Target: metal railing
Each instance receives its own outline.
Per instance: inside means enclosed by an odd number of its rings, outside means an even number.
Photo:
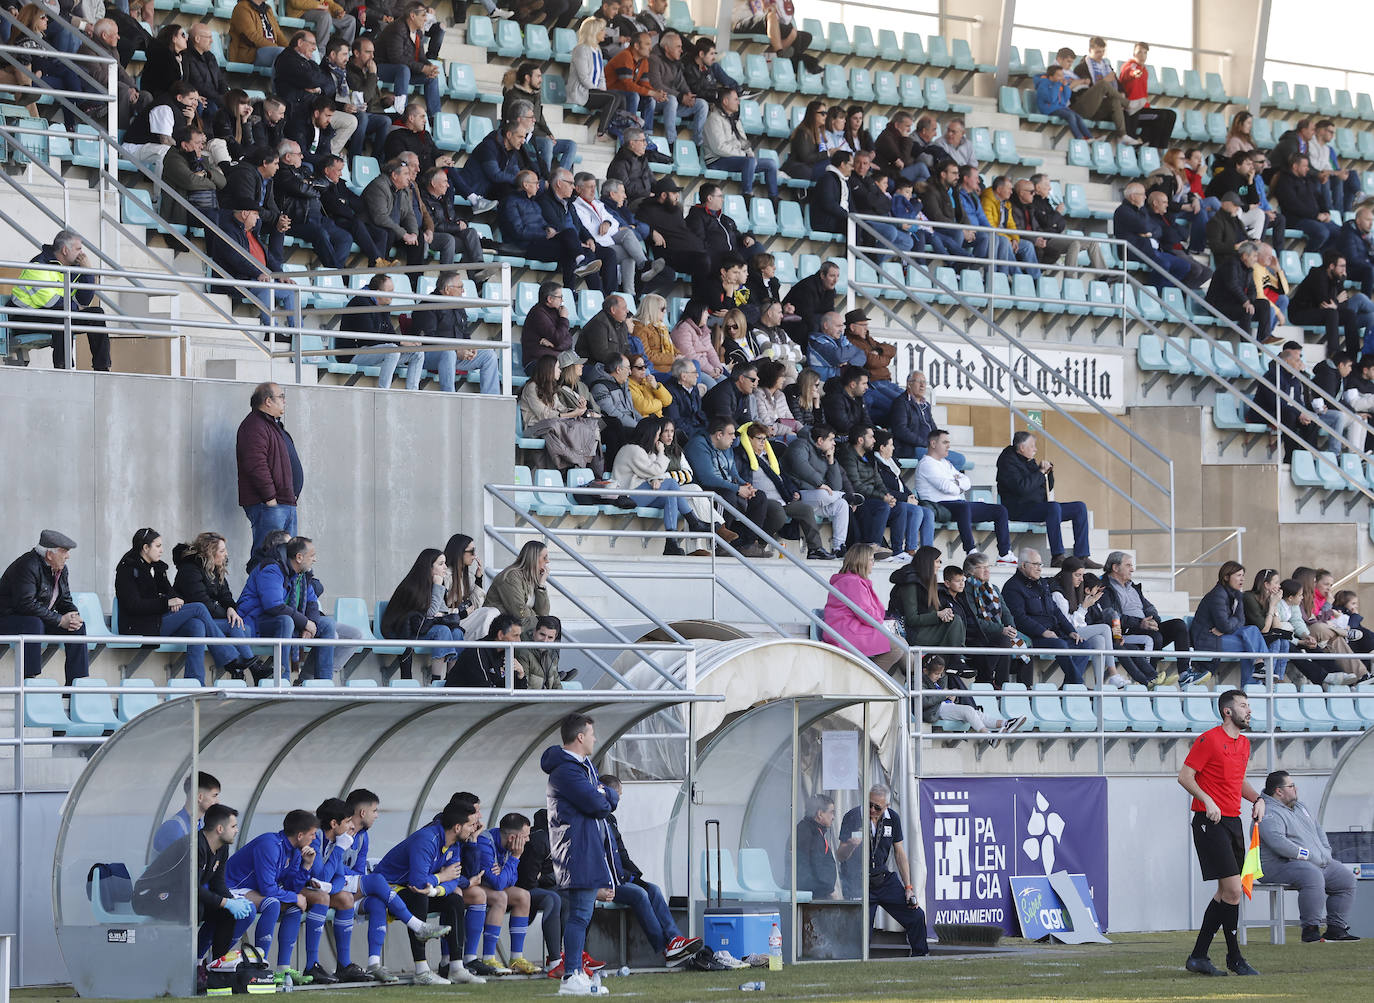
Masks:
[[[722,568],[743,568],[765,589],[799,614],[802,620],[821,637],[862,659],[867,657],[815,612],[814,605],[800,598],[766,571],[769,563],[743,556],[734,545],[714,536],[710,557],[703,569],[615,572],[614,580],[580,554],[569,537],[654,540],[701,536],[686,526],[673,531],[638,528],[593,529],[583,526],[567,530],[547,527],[512,496],[522,494],[551,493],[560,489],[538,485],[487,485],[484,522],[486,537],[513,555],[520,546],[510,535],[531,533],[572,560],[579,568],[549,578],[595,578],[671,638],[682,637],[658,613],[620,587],[615,580],[670,578],[673,582],[709,582],[711,619],[717,619],[717,589],[728,595],[777,636],[792,636],[789,630],[761,608],[746,592],[721,574]],[[584,486],[568,490],[579,495],[596,495],[608,502],[626,493],[634,498],[706,498],[712,506],[712,527],[728,518],[776,549],[779,555],[810,578],[822,603],[831,596],[854,612],[863,623],[879,631],[892,645],[904,646],[906,640],[891,630],[884,621],[872,617],[810,567],[807,562],[777,541],[730,502],[713,492],[689,488],[677,491],[642,489],[598,489]],[[595,614],[571,591],[560,585],[560,591],[608,631],[616,629]],[[496,502],[517,520],[513,526],[495,523]],[[730,560],[719,564],[715,550],[721,550]]]
[[[1251,343],[1262,358],[1270,355],[1254,333],[1242,328],[1202,297],[1121,238],[1090,234],[1064,234],[922,221],[921,226],[958,233],[966,230],[990,234],[987,256],[950,255],[929,251],[900,251],[870,226],[873,221],[897,226],[911,221],[850,213],[853,225],[849,242],[849,282],[854,284],[855,236],[861,230],[872,243],[858,250],[877,275],[877,290],[895,285],[894,278],[874,261],[874,253],[912,263],[926,272],[930,285],[922,289],[901,283],[902,296],[921,312],[927,312],[987,356],[987,350],[972,341],[966,325],[958,325],[934,307],[933,296],[942,295],[986,325],[989,336],[1008,339],[1025,351],[994,319],[999,300],[1006,302],[1010,313],[1016,301],[1082,306],[1082,301],[993,293],[991,275],[998,268],[1090,276],[1118,276],[1138,303],[1140,296],[1156,297],[1127,270],[1132,263],[1153,277],[1156,287],[1176,289],[1187,309],[1181,313],[1160,303],[1167,322],[1179,324],[1233,363],[1241,378],[1273,392],[1277,409],[1286,398],[1266,371],[1256,372],[1231,344],[1204,330],[1192,317],[1196,314],[1238,341]],[[1120,267],[1106,270],[1078,267],[1072,264],[1033,264],[996,258],[993,235],[1013,233],[1021,237],[1078,241],[1114,249]],[[1234,399],[1242,414],[1255,408],[1251,400],[1208,362],[1195,357],[1182,338],[1167,335],[1122,293],[1111,314],[1146,327],[1188,360],[1192,368]],[[982,307],[969,301],[965,293],[940,281],[930,265],[934,262],[954,262],[982,268],[985,277]],[[1279,374],[1294,376],[1311,398],[1322,402],[1326,410],[1362,428],[1363,418],[1342,400],[1323,391],[1308,374],[1275,356],[1271,360]],[[1317,468],[1329,471],[1349,488],[1374,503],[1374,491],[1354,479],[1320,451],[1313,451]],[[1306,449],[1306,441],[1278,420],[1278,413],[1265,415],[1280,437]],[[1347,438],[1323,423],[1331,437],[1347,450],[1362,454],[1364,441]],[[906,326],[894,309],[873,296],[870,303],[901,326]],[[1096,402],[1080,394],[1089,404],[1106,413]]]
[[[1079,649],[959,647],[911,645],[908,665],[909,729],[914,745],[915,776],[923,776],[923,747],[933,741],[976,744],[980,758],[994,739],[1011,747],[1026,742],[1052,744],[1069,743],[1071,757],[1090,742],[1095,746],[1098,774],[1107,773],[1106,754],[1116,742],[1129,741],[1131,761],[1149,742],[1168,743],[1160,751],[1161,763],[1174,742],[1192,739],[1221,720],[1204,725],[1187,717],[1183,702],[1204,695],[1214,708],[1217,696],[1233,687],[1216,679],[1217,672],[1238,671],[1242,659],[1266,663],[1264,682],[1251,683],[1246,692],[1254,715],[1257,703],[1263,705],[1264,727],[1249,732],[1266,743],[1267,772],[1278,768],[1279,743],[1303,740],[1308,743],[1357,738],[1369,726],[1353,706],[1353,700],[1374,700],[1374,688],[1346,688],[1321,692],[1277,692],[1276,666],[1296,660],[1326,663],[1360,658],[1359,654],[1310,653],[1296,649],[1288,652],[1223,652],[1085,648]],[[1092,728],[1006,732],[946,731],[923,721],[924,698],[934,692],[974,698],[1023,697],[1030,701],[1040,698],[1075,698],[1091,700],[1095,720]],[[921,666],[927,654],[948,656],[1005,656],[1050,659],[1066,655],[1087,658],[1095,681],[1084,690],[1025,690],[926,689]],[[1138,684],[1119,689],[1106,684],[1106,659],[1124,657],[1169,661],[1187,657],[1195,669],[1208,662],[1215,688],[1150,689]],[[1186,730],[1167,730],[1144,723],[1141,730],[1132,730],[1129,713],[1124,728],[1108,729],[1103,698],[1126,701],[1167,701],[1188,724]],[[1328,715],[1334,726],[1326,730],[1311,730],[1294,717],[1279,718],[1282,710],[1302,701],[1334,701],[1352,704],[1352,716],[1342,720]],[[1262,685],[1263,693],[1250,691]]]
[[[323,648],[352,650],[403,647],[420,652],[438,649],[494,649],[503,652],[504,686],[483,688],[481,692],[502,692],[515,698],[525,692],[517,652],[558,650],[596,655],[601,652],[665,653],[681,660],[681,676],[663,674],[669,689],[692,694],[696,685],[696,651],[687,642],[512,642],[493,640],[356,639],[349,638],[207,637],[124,635],[0,635],[0,654],[8,650],[14,667],[12,681],[0,687],[0,697],[12,697],[13,735],[0,737],[0,749],[13,747],[17,789],[27,789],[24,770],[26,748],[71,746],[89,748],[103,743],[109,735],[29,734],[28,701],[36,697],[55,696],[73,698],[101,696],[109,698],[112,712],[116,698],[156,696],[159,700],[185,696],[200,689],[213,690],[221,688],[207,682],[203,687],[162,685],[133,687],[111,684],[36,687],[23,682],[27,671],[25,644],[36,644],[49,649],[75,643],[97,648],[107,645],[183,648],[189,644],[208,647],[241,646],[270,649],[273,657],[273,677],[258,684],[231,688],[229,692],[246,690],[268,696],[303,699],[330,694],[366,699],[459,699],[474,692],[473,688],[349,686],[332,678],[303,685],[310,653]],[[301,683],[292,684],[288,649],[304,649]],[[639,692],[620,673],[608,668],[615,692]],[[78,730],[95,726],[72,721]]]

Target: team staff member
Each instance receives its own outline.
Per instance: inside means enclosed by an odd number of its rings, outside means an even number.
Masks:
[[[810,795],[807,802],[808,814],[797,823],[795,840],[797,872],[797,890],[811,892],[815,899],[836,899],[837,864],[830,831],[835,815],[834,800],[824,793]]]
[[[1222,724],[1203,733],[1195,741],[1178,774],[1178,782],[1192,797],[1192,834],[1204,881],[1217,880],[1217,891],[1206,909],[1195,946],[1185,965],[1187,971],[1210,976],[1226,974],[1212,964],[1207,954],[1217,929],[1223,930],[1227,944],[1227,968],[1238,975],[1259,975],[1240,954],[1237,933],[1242,886],[1241,875],[1246,843],[1240,818],[1241,797],[1253,803],[1252,818],[1258,824],[1265,815],[1265,802],[1244,777],[1250,754],[1250,742],[1243,732],[1249,729],[1251,713],[1245,692],[1234,688],[1218,697],[1218,710]]]
[[[870,850],[867,874],[869,886],[870,927],[878,906],[882,906],[886,912],[904,928],[912,956],[928,955],[925,912],[917,903],[909,872],[900,819],[889,807],[890,792],[887,787],[876,783],[869,790],[868,815]],[[854,857],[862,842],[860,808],[856,806],[847,812],[841,824],[840,834],[843,841],[837,847],[842,887],[846,898],[857,899],[862,896],[860,859]],[[888,867],[888,860],[895,854],[897,874]]]

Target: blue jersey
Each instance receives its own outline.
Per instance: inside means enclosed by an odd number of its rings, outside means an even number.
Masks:
[[[191,833],[189,811],[183,808],[173,816],[164,821],[155,832],[153,839],[153,847],[154,853],[160,853],[177,841],[188,836]],[[196,828],[198,832],[203,828],[203,818],[197,820]]]
[[[354,842],[350,848],[341,852],[346,873],[360,876],[369,872],[368,857],[369,836],[367,830],[363,830],[354,834]]]
[[[407,886],[418,888],[437,885],[441,894],[450,894],[469,885],[468,878],[462,874],[450,881],[437,884],[436,875],[452,863],[462,864],[460,844],[444,847],[444,830],[441,823],[433,822],[409,836],[390,850],[377,865],[376,871],[391,885],[400,887]]]
[[[323,830],[317,830],[312,845],[317,853],[309,873],[309,877],[328,885],[332,894],[343,890],[346,878],[349,874],[344,861],[344,851],[339,849],[333,840],[325,840]]]
[[[266,833],[255,838],[230,856],[225,873],[226,882],[231,889],[248,888],[258,892],[265,898],[275,898],[286,904],[296,905],[297,895],[305,886],[309,878],[302,864],[301,851],[292,845],[284,832]]]
[[[502,890],[514,885],[518,876],[520,860],[502,845],[500,830],[488,830],[481,833],[473,843],[473,860],[471,873],[485,872],[482,881],[483,885],[496,890]],[[465,869],[469,868],[466,850],[464,854]]]

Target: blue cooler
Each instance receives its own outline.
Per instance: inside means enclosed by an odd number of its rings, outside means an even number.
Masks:
[[[704,917],[703,939],[706,946],[715,951],[726,951],[738,960],[750,954],[769,954],[769,936],[774,926],[780,924],[780,913],[772,906],[722,906],[709,907]]]

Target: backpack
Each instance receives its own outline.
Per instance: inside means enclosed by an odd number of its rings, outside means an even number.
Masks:
[[[231,968],[228,963],[218,967],[212,964],[207,970],[206,996],[224,996],[238,994],[256,994],[275,993],[277,989],[271,968],[262,954],[255,946],[245,943],[240,948],[237,965]],[[231,961],[232,952],[222,960]]]
[[[87,872],[85,887],[88,900],[95,902],[105,912],[122,912],[131,901],[133,894],[133,882],[126,865],[121,862],[94,863]],[[94,881],[98,875],[99,881]]]

